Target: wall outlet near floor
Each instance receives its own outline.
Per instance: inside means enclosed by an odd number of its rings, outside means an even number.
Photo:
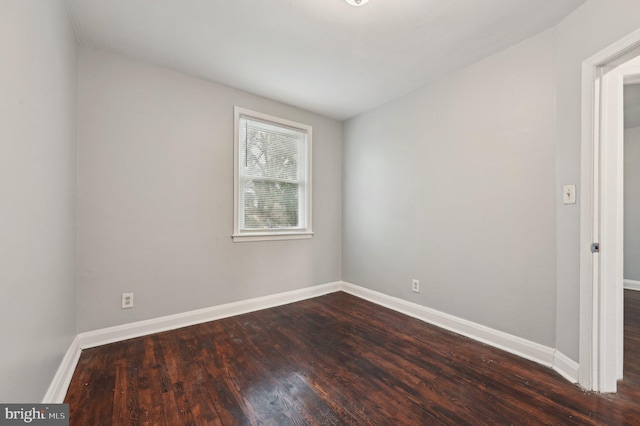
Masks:
[[[122,293],[122,297],[121,304],[122,309],[133,308],[134,306],[134,293]]]
[[[415,279],[413,279],[412,282],[412,291],[418,293],[420,292],[420,285],[419,280]]]

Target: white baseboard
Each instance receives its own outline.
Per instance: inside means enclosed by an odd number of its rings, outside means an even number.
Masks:
[[[640,291],[640,281],[624,279],[624,289],[632,290],[636,291]]]
[[[578,364],[555,349],[423,306],[345,282],[335,282],[326,284],[197,310],[81,333],[76,336],[66,354],[44,398],[43,403],[59,403],[63,402],[82,350],[106,344],[220,319],[283,305],[320,296],[341,290],[358,297],[437,326],[462,335],[552,368],[569,381],[576,384],[578,375]]]
[[[573,383],[577,383],[577,376],[578,365],[567,357],[552,348],[454,316],[420,305],[355,285],[343,282],[341,288],[345,292],[445,329],[495,347],[524,358],[554,369],[565,378]]]
[[[81,352],[78,335],[73,340],[62,361],[43,399],[42,403],[62,403],[66,394],[77,364],[79,360]]]
[[[554,359],[553,369],[564,378],[572,383],[578,383],[579,371],[579,364],[566,356],[562,353],[556,350],[555,352]]]
[[[216,320],[274,307],[303,300],[320,296],[340,290],[340,281],[281,293],[277,294],[230,303],[142,321],[81,333],[78,335],[81,349],[89,348],[124,340]]]

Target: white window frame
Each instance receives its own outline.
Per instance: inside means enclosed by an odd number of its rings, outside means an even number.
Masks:
[[[233,242],[278,240],[307,239],[313,237],[312,224],[312,127],[308,125],[257,112],[236,106],[234,110],[234,231],[232,235]],[[301,187],[303,194],[299,208],[300,227],[296,228],[258,230],[254,229],[243,229],[244,205],[240,191],[244,188],[242,176],[240,174],[242,169],[240,163],[241,159],[240,150],[242,142],[241,140],[240,121],[242,117],[264,122],[270,124],[289,128],[306,133],[306,162],[303,173],[303,183]]]

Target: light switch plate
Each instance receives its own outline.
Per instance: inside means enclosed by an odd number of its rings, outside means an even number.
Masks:
[[[563,188],[563,204],[567,205],[568,204],[576,204],[576,185],[565,185]]]

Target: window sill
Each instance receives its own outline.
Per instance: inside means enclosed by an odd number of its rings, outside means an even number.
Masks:
[[[248,233],[236,234],[232,235],[233,242],[267,241],[282,240],[309,239],[313,237],[313,232],[283,232],[281,233],[273,233],[269,234],[261,233]]]

